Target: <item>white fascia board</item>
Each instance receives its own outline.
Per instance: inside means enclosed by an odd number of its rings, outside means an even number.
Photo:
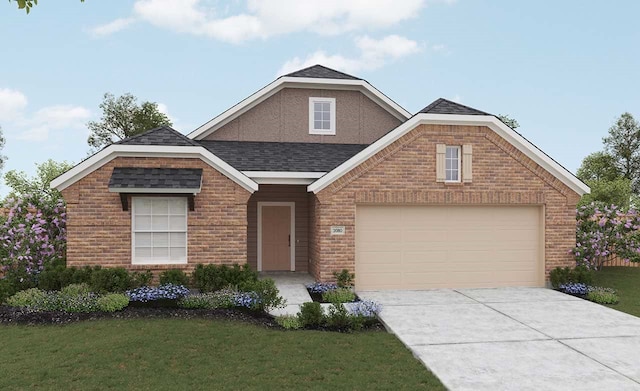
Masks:
[[[308,186],[308,191],[317,193],[345,174],[419,125],[426,124],[449,125],[484,126],[488,127],[513,145],[519,150],[557,178],[578,194],[582,195],[590,193],[590,188],[571,173],[523,137],[494,116],[434,114],[426,114],[422,113],[415,116],[334,169],[322,178]]]
[[[364,80],[339,79],[303,78],[295,77],[280,77],[274,81],[214,118],[187,135],[190,139],[200,140],[206,137],[234,119],[241,115],[286,87],[292,88],[335,89],[354,89],[358,90],[374,101],[380,104],[399,120],[404,121],[411,117],[411,114],[388,97]]]
[[[327,173],[323,172],[287,172],[265,171],[243,171],[242,173],[250,178],[260,185],[265,184],[294,185],[309,185]]]
[[[117,157],[156,157],[179,158],[199,158],[247,190],[252,193],[258,190],[258,184],[203,147],[201,146],[150,146],[113,144],[83,161],[68,171],[51,181],[50,187],[61,191],[102,166]]]
[[[116,193],[140,193],[157,194],[155,193],[164,194],[197,194],[202,190],[199,188],[138,188],[109,188],[109,192]]]

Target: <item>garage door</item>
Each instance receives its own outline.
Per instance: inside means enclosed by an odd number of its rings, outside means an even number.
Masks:
[[[495,206],[488,207],[434,206],[358,206],[356,216],[356,288],[360,290],[383,289],[415,289],[471,287],[528,286],[542,286],[544,282],[541,252],[542,238],[541,207],[517,207]]]

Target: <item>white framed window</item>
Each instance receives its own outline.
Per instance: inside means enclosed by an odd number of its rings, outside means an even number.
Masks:
[[[187,264],[187,197],[132,197],[132,264]]]
[[[461,156],[460,146],[446,146],[445,159],[445,182],[460,182],[460,178]]]
[[[336,115],[335,98],[329,98],[309,97],[309,134],[328,135],[336,135]]]

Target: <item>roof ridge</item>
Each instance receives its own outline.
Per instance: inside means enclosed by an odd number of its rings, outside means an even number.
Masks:
[[[431,113],[437,111],[436,109],[443,105],[449,105],[455,108],[454,110],[443,108],[441,109],[448,112],[441,112],[437,114],[459,114],[482,115],[487,115],[492,116],[494,115],[475,108],[459,103],[443,98],[439,98],[434,101],[418,112],[421,113]],[[465,113],[457,113],[456,110],[464,109]]]
[[[199,146],[200,144],[189,138],[185,135],[174,129],[168,125],[163,125],[147,130],[143,132],[126,138],[113,143],[114,144],[125,144],[132,140],[138,139],[139,138],[164,129],[168,130],[176,136],[194,146]]]
[[[363,79],[335,69],[326,66],[321,64],[315,64],[289,73],[282,76],[283,77],[303,77],[297,75],[297,74],[306,72],[315,68],[321,68],[327,71],[333,72],[351,79],[359,80],[363,80]],[[332,79],[334,78],[328,77],[317,77],[320,78]]]

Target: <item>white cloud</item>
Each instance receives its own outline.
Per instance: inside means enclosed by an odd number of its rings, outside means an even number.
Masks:
[[[317,51],[311,54],[304,59],[297,57],[287,61],[283,65],[279,70],[278,75],[284,74],[316,64],[320,64],[349,73],[380,68],[388,62],[419,52],[421,48],[417,42],[397,35],[390,35],[379,40],[374,39],[367,36],[359,37],[355,39],[355,45],[359,51],[359,55],[351,57],[347,57],[340,55],[330,55],[323,51]]]
[[[28,103],[26,96],[22,92],[7,88],[0,88],[0,122],[4,122],[11,121],[21,116]]]
[[[120,18],[108,23],[101,25],[95,27],[90,30],[91,34],[95,37],[100,37],[107,36],[125,29],[135,22],[135,18]]]
[[[461,99],[460,95],[456,94],[456,95],[449,99],[450,100],[453,102],[458,103],[462,103],[462,97]]]
[[[143,20],[157,27],[171,30],[176,32],[204,36],[226,42],[237,43],[254,39],[266,39],[274,36],[302,32],[310,32],[322,35],[335,35],[347,32],[387,28],[409,19],[417,17],[422,9],[430,3],[442,3],[451,4],[452,0],[327,0],[321,1],[281,0],[247,0],[242,3],[242,9],[232,14],[227,8],[218,9],[205,0],[137,0],[134,4],[131,18],[119,19],[105,25],[94,28],[102,35],[114,33],[129,25],[132,18]]]

